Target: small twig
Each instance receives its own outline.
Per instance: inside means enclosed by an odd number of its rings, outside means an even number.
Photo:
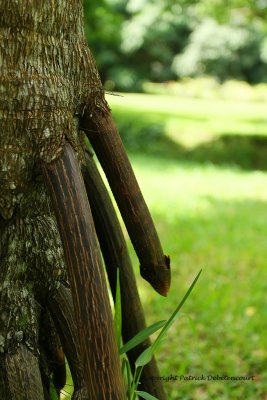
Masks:
[[[114,96],[119,97],[124,97],[126,96],[117,93],[105,91],[105,94]]]

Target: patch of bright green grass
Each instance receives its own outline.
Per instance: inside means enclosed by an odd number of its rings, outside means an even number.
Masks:
[[[267,164],[266,160],[267,144],[265,137],[267,132],[266,125],[266,103],[229,101],[223,100],[192,99],[163,95],[124,94],[123,97],[109,96],[108,99],[114,112],[124,142],[129,152],[147,154],[159,158],[172,158],[192,162],[210,162],[217,165],[236,165],[246,169],[262,168],[266,169]]]
[[[158,358],[162,375],[204,374],[235,375],[255,375],[255,382],[230,383],[226,382],[170,382],[165,384],[169,399],[208,399],[212,397],[229,399],[260,398],[267,390],[266,382],[267,342],[266,336],[267,314],[266,304],[267,274],[266,268],[267,250],[266,224],[267,210],[267,177],[265,173],[224,170],[209,166],[191,167],[180,165],[174,165],[165,169],[141,158],[137,158],[133,163],[145,197],[153,215],[164,249],[172,257],[172,288],[167,299],[159,298],[146,283],[138,279],[141,294],[147,317],[149,323],[166,318],[179,296],[186,288],[197,270],[203,267],[203,275],[194,292],[185,307],[183,316],[169,335]],[[134,257],[136,268],[138,263]]]
[[[238,104],[234,102],[182,99],[169,96],[127,95],[123,98],[111,97],[110,102],[126,142],[137,177],[156,224],[165,252],[172,257],[172,288],[167,299],[161,298],[138,276],[138,283],[147,318],[149,324],[168,317],[177,301],[187,288],[198,270],[203,267],[202,276],[183,310],[183,314],[171,330],[157,357],[162,375],[202,375],[255,376],[253,381],[171,381],[164,383],[169,400],[190,399],[204,400],[212,399],[263,399],[267,392],[267,303],[266,299],[267,283],[266,261],[267,257],[267,181],[266,166],[267,152],[263,152],[267,128],[265,124],[266,105],[255,103]],[[224,133],[235,138],[234,150],[229,144],[219,140]],[[138,262],[130,246],[135,268],[138,275]],[[207,141],[200,143],[199,134],[206,136]],[[190,144],[189,148],[180,138],[182,134]],[[257,142],[256,134],[262,136],[262,142]],[[126,133],[127,123],[133,137]],[[172,124],[172,135],[167,128]],[[136,128],[131,123],[134,119]]]

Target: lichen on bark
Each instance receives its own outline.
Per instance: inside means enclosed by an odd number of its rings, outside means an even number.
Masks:
[[[164,256],[150,217],[131,169],[110,114],[93,56],[87,46],[83,29],[82,0],[30,0],[26,1],[0,0],[0,243],[0,397],[9,400],[42,400],[35,387],[41,379],[40,374],[33,381],[32,391],[25,389],[23,396],[11,394],[20,387],[19,381],[9,383],[10,389],[8,393],[3,386],[6,379],[13,379],[20,359],[27,365],[27,356],[36,369],[41,358],[34,357],[39,352],[38,331],[41,307],[48,310],[61,337],[62,346],[69,360],[75,387],[74,399],[87,400],[89,391],[92,398],[123,400],[125,396],[114,333],[111,312],[92,218],[76,155],[80,163],[84,161],[83,138],[79,127],[91,135],[92,146],[105,148],[100,154],[100,160],[105,156],[107,165],[115,170],[116,188],[121,186],[118,195],[120,208],[127,194],[130,206],[123,215],[129,214],[129,224],[134,226],[133,237],[154,232],[152,241],[141,240],[135,247],[142,257],[142,249],[146,248],[153,261],[158,254],[159,261],[144,263],[147,269],[152,266],[146,275],[149,281],[164,296],[169,288],[169,265],[163,265]],[[70,290],[66,288],[65,260],[69,271],[76,314],[76,322]],[[137,192],[141,213],[136,212],[132,202]],[[31,381],[32,370],[28,369],[28,374],[19,374],[21,383],[26,375]],[[50,189],[51,205],[43,178]],[[83,351],[83,368],[81,362],[79,345]],[[72,347],[64,332],[69,332]],[[143,230],[144,221],[149,221],[146,225],[149,229]],[[102,137],[97,146],[95,138]],[[79,335],[80,345],[76,342]],[[114,167],[114,158],[118,165]]]
[[[40,162],[50,163],[60,156],[66,141],[70,142],[82,162],[83,156],[82,139],[78,129],[78,119],[86,109],[91,114],[95,109],[108,110],[102,86],[94,59],[87,45],[83,28],[83,5],[81,0],[56,1],[38,0],[21,1],[9,0],[0,0],[0,195],[0,361],[1,355],[14,352],[23,345],[27,346],[34,354],[38,354],[38,327],[41,308],[47,304],[47,299],[52,297],[61,283],[67,280],[61,240],[48,195],[45,188],[40,169]]]
[[[22,198],[16,210],[16,215],[9,221],[2,221],[1,225],[0,248],[0,294],[1,298],[0,321],[0,353],[24,341],[36,353],[37,349],[38,319],[41,305],[45,304],[48,296],[56,290],[62,280],[66,280],[66,275],[62,247],[55,219],[52,213],[47,193],[42,182],[33,183],[28,191]]]
[[[81,156],[82,153],[79,142],[77,125],[75,117],[80,116],[86,109],[92,113],[96,107],[107,111],[108,107],[104,97],[104,92],[93,56],[87,45],[83,29],[83,21],[82,0],[58,1],[32,0],[28,2],[6,1],[0,0],[0,7],[0,121],[1,125],[0,146],[0,179],[1,185],[0,210],[3,218],[10,218],[22,192],[26,191],[28,182],[32,180],[32,171],[39,160],[50,162],[59,156],[67,139]]]

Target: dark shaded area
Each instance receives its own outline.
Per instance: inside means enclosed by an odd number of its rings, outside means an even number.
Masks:
[[[121,118],[117,121],[122,139],[128,152],[133,154],[144,154],[149,157],[155,157],[163,159],[173,160],[197,163],[211,163],[215,165],[230,166],[234,166],[246,170],[267,170],[267,136],[256,134],[239,135],[232,132],[224,132],[210,141],[196,145],[193,149],[189,149],[173,140],[164,133],[165,129],[165,124],[148,119],[136,114],[136,118]]]
[[[190,152],[187,152],[187,158],[190,160],[200,162],[210,162],[216,165],[234,165],[246,170],[267,170],[267,138],[264,136],[251,134],[244,136],[231,133],[224,133],[212,141],[198,146]]]

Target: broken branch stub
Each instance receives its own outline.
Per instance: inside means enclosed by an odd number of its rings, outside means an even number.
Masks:
[[[92,113],[86,112],[82,121],[82,127],[86,133],[103,168],[127,229],[132,242],[140,262],[140,272],[142,277],[148,281],[157,292],[166,297],[170,286],[170,258],[164,254],[151,216],[140,189],[112,116],[108,109],[105,113],[97,109]]]
[[[88,391],[92,399],[121,400],[125,399],[124,387],[121,374],[118,352],[115,337],[111,312],[104,275],[93,222],[85,189],[76,157],[72,147],[67,143],[60,157],[56,160],[49,164],[43,163],[42,168],[44,177],[50,194],[62,241],[66,263],[71,283],[72,294],[74,303],[86,383]]]

